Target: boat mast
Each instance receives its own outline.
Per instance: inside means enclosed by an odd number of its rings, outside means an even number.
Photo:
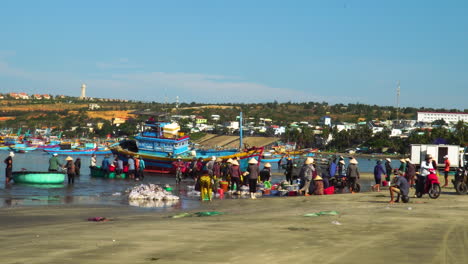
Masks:
[[[239,121],[239,130],[240,140],[240,144],[239,149],[243,149],[243,125],[242,127],[243,120],[242,115],[242,111],[240,112]]]

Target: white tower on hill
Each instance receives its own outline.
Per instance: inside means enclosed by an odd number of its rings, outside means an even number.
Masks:
[[[85,99],[86,97],[86,84],[83,83],[81,86],[81,94],[80,99]]]

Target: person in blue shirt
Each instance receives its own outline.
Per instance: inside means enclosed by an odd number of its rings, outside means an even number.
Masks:
[[[330,164],[329,169],[329,173],[330,177],[334,177],[337,171],[337,157],[335,156]]]
[[[386,173],[381,160],[378,160],[374,168],[374,173],[375,185],[372,186],[372,190],[375,191],[380,192],[380,188],[382,177],[382,175],[385,175]]]
[[[144,176],[144,170],[146,166],[145,167],[145,163],[142,157],[140,155],[139,160],[139,173],[138,173],[140,180],[143,180]]]
[[[109,165],[110,167],[109,155],[106,155],[103,160],[101,165],[101,169],[105,171],[107,173],[109,173]]]
[[[394,184],[389,188],[391,199],[389,203],[392,204],[395,202],[399,203],[400,196],[402,196],[402,201],[406,204],[409,200],[409,184],[406,178],[404,177],[402,172],[399,172],[398,176],[394,179]],[[397,198],[394,202],[394,196],[395,192],[397,194]]]

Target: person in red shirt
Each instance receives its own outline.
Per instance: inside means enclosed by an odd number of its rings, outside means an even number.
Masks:
[[[180,156],[178,156],[176,161],[173,162],[173,167],[175,168],[176,174],[176,184],[180,184],[181,181],[186,170],[186,166],[184,162]]]
[[[448,185],[448,174],[450,170],[450,162],[447,155],[445,156],[444,157],[444,173],[445,183],[443,187],[447,187]]]

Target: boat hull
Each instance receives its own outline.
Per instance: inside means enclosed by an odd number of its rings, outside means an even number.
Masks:
[[[83,150],[66,150],[48,149],[42,149],[46,152],[50,154],[65,155],[91,155],[95,153],[96,151],[96,149]]]
[[[64,182],[66,173],[56,172],[37,172],[23,171],[19,171],[17,172],[13,172],[13,179],[15,183],[39,184],[60,184]]]

